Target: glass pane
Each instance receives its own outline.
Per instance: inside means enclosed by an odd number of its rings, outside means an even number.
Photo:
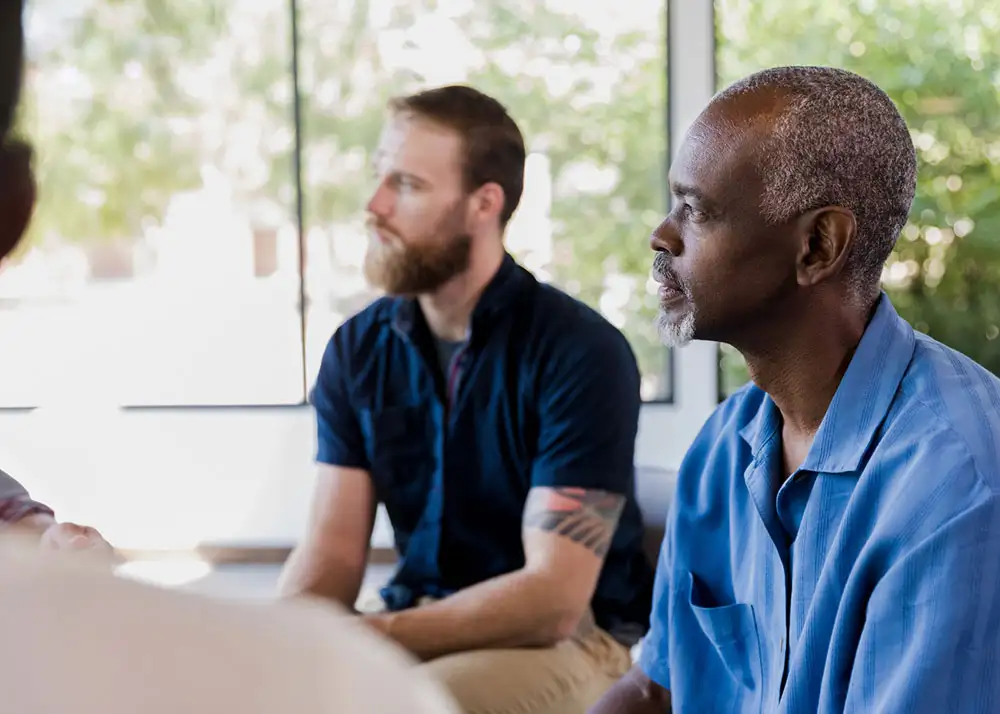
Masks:
[[[718,64],[721,85],[766,66],[793,64],[819,64],[843,67],[868,77],[891,95],[910,126],[918,152],[919,168],[917,194],[908,225],[883,273],[883,283],[900,313],[917,328],[968,355],[995,373],[1000,374],[1000,176],[1000,96],[996,90],[1000,67],[1000,4],[978,0],[871,0],[847,4],[825,3],[818,0],[717,0]],[[738,384],[746,369],[738,355],[723,354],[724,385]]]
[[[508,229],[507,248],[542,280],[551,281],[594,306],[627,334],[642,366],[645,399],[669,397],[669,353],[658,343],[653,325],[657,303],[649,278],[651,259],[647,238],[664,213],[666,165],[665,13],[663,0],[576,2],[569,0],[460,0],[428,2],[408,0],[302,0],[302,68],[305,145],[304,154],[308,236],[306,285],[308,290],[307,351],[310,379],[316,374],[325,344],[337,325],[375,297],[365,284],[360,268],[365,249],[364,206],[371,189],[369,154],[377,142],[388,97],[446,83],[469,83],[503,101],[524,132],[529,151],[524,198]]]
[[[11,349],[0,354],[0,406],[32,406],[84,401],[121,405],[299,403],[303,398],[297,235],[291,163],[294,133],[291,117],[290,38],[286,0],[238,0],[167,3],[160,0],[125,0],[111,4],[92,0],[36,0],[29,4],[29,65],[22,128],[36,146],[40,201],[26,246],[0,271],[0,334]]]

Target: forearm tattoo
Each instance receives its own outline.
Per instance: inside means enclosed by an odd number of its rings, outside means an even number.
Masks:
[[[624,496],[603,491],[577,488],[544,488],[538,487],[530,492],[524,515],[524,526],[561,535],[589,549],[602,559],[607,554],[625,502]]]

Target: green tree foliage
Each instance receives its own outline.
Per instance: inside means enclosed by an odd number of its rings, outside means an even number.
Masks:
[[[48,236],[89,243],[133,238],[147,221],[160,217],[172,194],[197,185],[201,151],[196,135],[176,131],[176,123],[197,114],[199,105],[177,81],[183,69],[205,61],[222,29],[213,3],[149,1],[90,2],[79,16],[61,20],[54,12],[62,3],[43,1],[29,6],[28,18],[44,22],[43,46],[30,46],[23,125],[37,147],[36,172],[42,189],[29,243]]]
[[[994,0],[871,0],[837,4],[808,0],[753,2],[749,0],[718,0],[718,66],[721,86],[763,67],[790,64],[816,64],[843,67],[870,78],[889,93],[910,125],[920,161],[917,193],[907,228],[887,266],[884,284],[899,312],[917,328],[972,357],[993,372],[1000,374],[1000,203],[1000,5]],[[745,367],[738,355],[726,349],[723,354],[723,387],[730,392],[746,379]]]

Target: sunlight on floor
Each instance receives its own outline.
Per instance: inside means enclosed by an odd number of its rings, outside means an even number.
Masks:
[[[201,559],[191,559],[156,561],[136,561],[128,562],[118,567],[116,573],[122,577],[164,587],[181,587],[202,579],[211,574],[213,570],[213,565]]]

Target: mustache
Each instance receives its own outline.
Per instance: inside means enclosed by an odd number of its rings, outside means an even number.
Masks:
[[[654,259],[652,269],[652,277],[657,282],[668,286],[682,288],[683,284],[670,265],[671,259],[666,252],[658,252]]]
[[[366,232],[372,232],[377,231],[383,234],[387,234],[392,237],[398,239],[400,236],[399,232],[392,226],[385,222],[373,217],[368,217],[365,222]]]

